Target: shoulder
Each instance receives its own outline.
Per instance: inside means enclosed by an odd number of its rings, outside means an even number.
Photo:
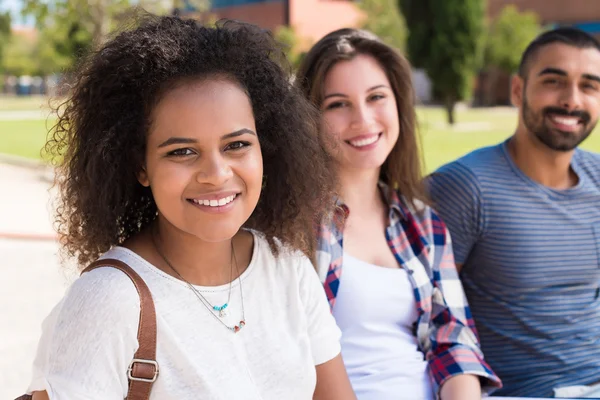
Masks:
[[[481,148],[474,150],[441,168],[442,169],[454,167],[458,168],[459,167],[473,171],[485,171],[489,169],[499,160],[504,160],[504,152],[505,142]]]
[[[429,178],[433,183],[450,184],[479,184],[477,177],[498,169],[494,165],[493,161],[499,159],[502,155],[501,145],[494,145],[496,146],[487,147],[476,150],[452,162],[446,164],[437,169]]]
[[[76,320],[78,325],[93,326],[97,324],[93,321],[101,321],[105,324],[123,325],[136,327],[138,323],[140,306],[140,299],[133,283],[128,276],[119,270],[109,267],[100,267],[84,273],[71,285],[62,301],[61,314],[61,320],[67,323],[71,320]]]
[[[277,238],[273,238],[269,241],[264,234],[256,231],[252,231],[254,236],[255,244],[254,251],[257,253],[254,261],[262,263],[262,265],[283,275],[303,273],[307,265],[312,268],[312,264],[308,257],[302,252],[287,245]],[[273,241],[276,252],[275,253],[268,242]]]
[[[429,194],[436,205],[450,204],[456,202],[463,203],[474,199],[481,198],[486,190],[486,184],[496,182],[497,175],[502,173],[502,169],[506,164],[505,156],[503,155],[502,144],[476,150],[454,161],[442,166],[426,178],[425,183]]]
[[[579,167],[598,184],[600,185],[600,153],[597,153],[578,149],[575,154],[575,158],[577,162]]]
[[[577,156],[581,158],[584,162],[591,162],[596,163],[596,168],[600,170],[600,165],[597,164],[600,162],[600,153],[598,153],[581,149],[577,149],[576,152]]]

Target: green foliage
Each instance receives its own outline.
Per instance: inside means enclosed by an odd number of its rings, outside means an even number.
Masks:
[[[432,83],[434,97],[443,101],[446,108],[449,123],[454,123],[454,108],[456,103],[469,97],[471,93],[475,75],[482,64],[485,4],[483,0],[398,0],[410,24],[409,45],[409,56],[414,65],[424,68]]]
[[[274,35],[275,39],[280,43],[284,45],[284,50],[287,58],[295,71],[299,66],[305,53],[301,51],[301,41],[294,28],[290,26],[286,26],[282,25],[276,31]]]
[[[371,31],[382,39],[387,44],[403,52],[406,46],[407,30],[405,20],[398,6],[396,0],[361,0],[358,4],[360,9],[365,13],[365,17],[361,24],[361,28]]]
[[[24,0],[23,14],[33,16],[40,34],[39,43],[39,48],[33,53],[41,70],[48,72],[58,72],[70,69],[76,64],[79,58],[104,42],[109,37],[109,33],[120,28],[122,24],[128,20],[135,8],[144,9],[149,12],[157,14],[170,14],[174,7],[182,7],[184,0],[174,0],[170,1],[160,0],[45,0]],[[203,11],[210,7],[210,0],[185,0],[198,10]]]
[[[36,75],[37,73],[38,66],[33,57],[36,45],[35,40],[22,35],[13,35],[8,42],[5,51],[5,57],[3,61],[3,69],[5,73],[13,75]]]
[[[84,30],[77,29],[76,25],[69,28],[64,26],[47,28],[36,36],[29,36],[18,34],[13,34],[7,44],[5,51],[5,57],[2,63],[2,68],[6,73],[14,75],[36,75],[45,76],[68,69],[76,59],[75,55],[80,55],[87,51],[90,43],[89,36]],[[60,40],[66,36],[69,40]]]
[[[3,59],[4,55],[5,48],[9,40],[11,31],[10,32],[11,20],[9,12],[0,13],[0,72],[2,72]]]
[[[432,5],[430,0],[397,0],[407,25],[407,40],[406,47],[407,53],[412,65],[416,68],[424,68],[429,57],[430,53],[429,41],[434,35],[434,28],[430,22],[432,15],[430,8]]]
[[[79,58],[91,49],[105,40],[110,30],[114,28],[118,22],[117,18],[130,8],[127,0],[100,0],[92,2],[85,0],[52,0],[45,2],[37,0],[25,0],[23,14],[34,16],[40,37],[39,42],[40,48],[36,54],[39,63],[45,65],[46,72],[56,72],[73,67]]]
[[[137,0],[135,3],[145,10],[154,14],[160,15],[169,14],[174,10],[172,9],[184,10],[189,7],[193,8],[195,13],[203,13],[210,10],[211,4],[211,0]]]
[[[504,8],[496,19],[491,23],[487,38],[485,52],[485,65],[495,67],[507,73],[513,73],[517,71],[520,61],[521,56],[527,46],[541,31],[541,27],[538,16],[533,12],[521,12],[513,5],[509,5]]]

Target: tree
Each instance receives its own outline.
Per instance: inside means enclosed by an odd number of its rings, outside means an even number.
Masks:
[[[427,41],[434,35],[434,28],[430,22],[432,16],[430,0],[425,0],[421,1],[415,0],[399,0],[398,3],[407,25],[407,38],[406,49],[410,60],[413,67],[418,68],[424,68],[430,53],[430,49]]]
[[[366,14],[361,24],[361,28],[371,31],[382,39],[387,44],[401,51],[405,50],[407,32],[405,20],[401,13],[396,0],[361,0],[358,4],[360,9]]]
[[[485,51],[485,64],[494,66],[507,73],[512,73],[516,71],[519,65],[521,56],[528,44],[540,33],[541,29],[539,18],[534,12],[521,12],[513,5],[507,5],[501,12],[496,19],[490,25],[487,37]]]
[[[287,58],[293,69],[296,70],[299,66],[305,54],[300,48],[301,44],[300,38],[293,27],[282,25],[275,31],[274,38],[284,46],[284,51]]]
[[[10,14],[8,11],[4,13],[0,13],[0,72],[2,71],[3,59],[4,51],[10,37],[11,29],[10,30],[11,22]]]
[[[34,55],[36,46],[36,39],[24,36],[25,35],[12,35],[5,48],[5,58],[3,61],[3,68],[4,72],[10,75],[38,75],[38,64],[35,59]]]
[[[481,65],[483,50],[484,19],[485,7],[484,0],[399,0],[400,6],[410,22],[408,40],[409,57],[414,66],[423,67],[432,83],[433,95],[442,101],[447,112],[447,117],[450,124],[455,122],[454,110],[457,102],[469,98],[475,76]]]
[[[484,68],[486,72],[486,86],[484,93],[483,104],[490,105],[496,105],[498,81],[502,75],[511,74],[517,71],[520,63],[521,56],[528,44],[540,33],[541,29],[538,16],[532,12],[520,12],[513,4],[504,8],[495,20],[490,23],[487,34],[484,56]]]
[[[103,43],[109,37],[109,33],[119,27],[131,14],[135,7],[141,8],[156,14],[170,14],[176,9],[187,9],[191,7],[195,10],[202,12],[209,8],[211,0],[49,0],[45,1],[37,0],[24,0],[23,14],[34,16],[40,35],[40,42],[49,47],[41,53],[50,64],[55,67],[68,69],[74,66],[80,57]]]

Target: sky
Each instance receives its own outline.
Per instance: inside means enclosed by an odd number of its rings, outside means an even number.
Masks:
[[[33,25],[33,21],[29,19],[23,19],[20,13],[22,6],[22,0],[0,0],[0,10],[4,11],[7,10],[11,11],[12,23],[14,25]]]

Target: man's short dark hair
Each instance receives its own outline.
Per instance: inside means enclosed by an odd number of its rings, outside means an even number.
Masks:
[[[561,43],[582,49],[589,48],[594,48],[600,51],[600,42],[592,36],[585,32],[579,29],[571,27],[561,27],[556,29],[545,32],[541,34],[528,45],[522,56],[518,72],[521,77],[525,79],[527,72],[527,68],[530,61],[537,53],[539,49],[547,45],[555,43]]]

